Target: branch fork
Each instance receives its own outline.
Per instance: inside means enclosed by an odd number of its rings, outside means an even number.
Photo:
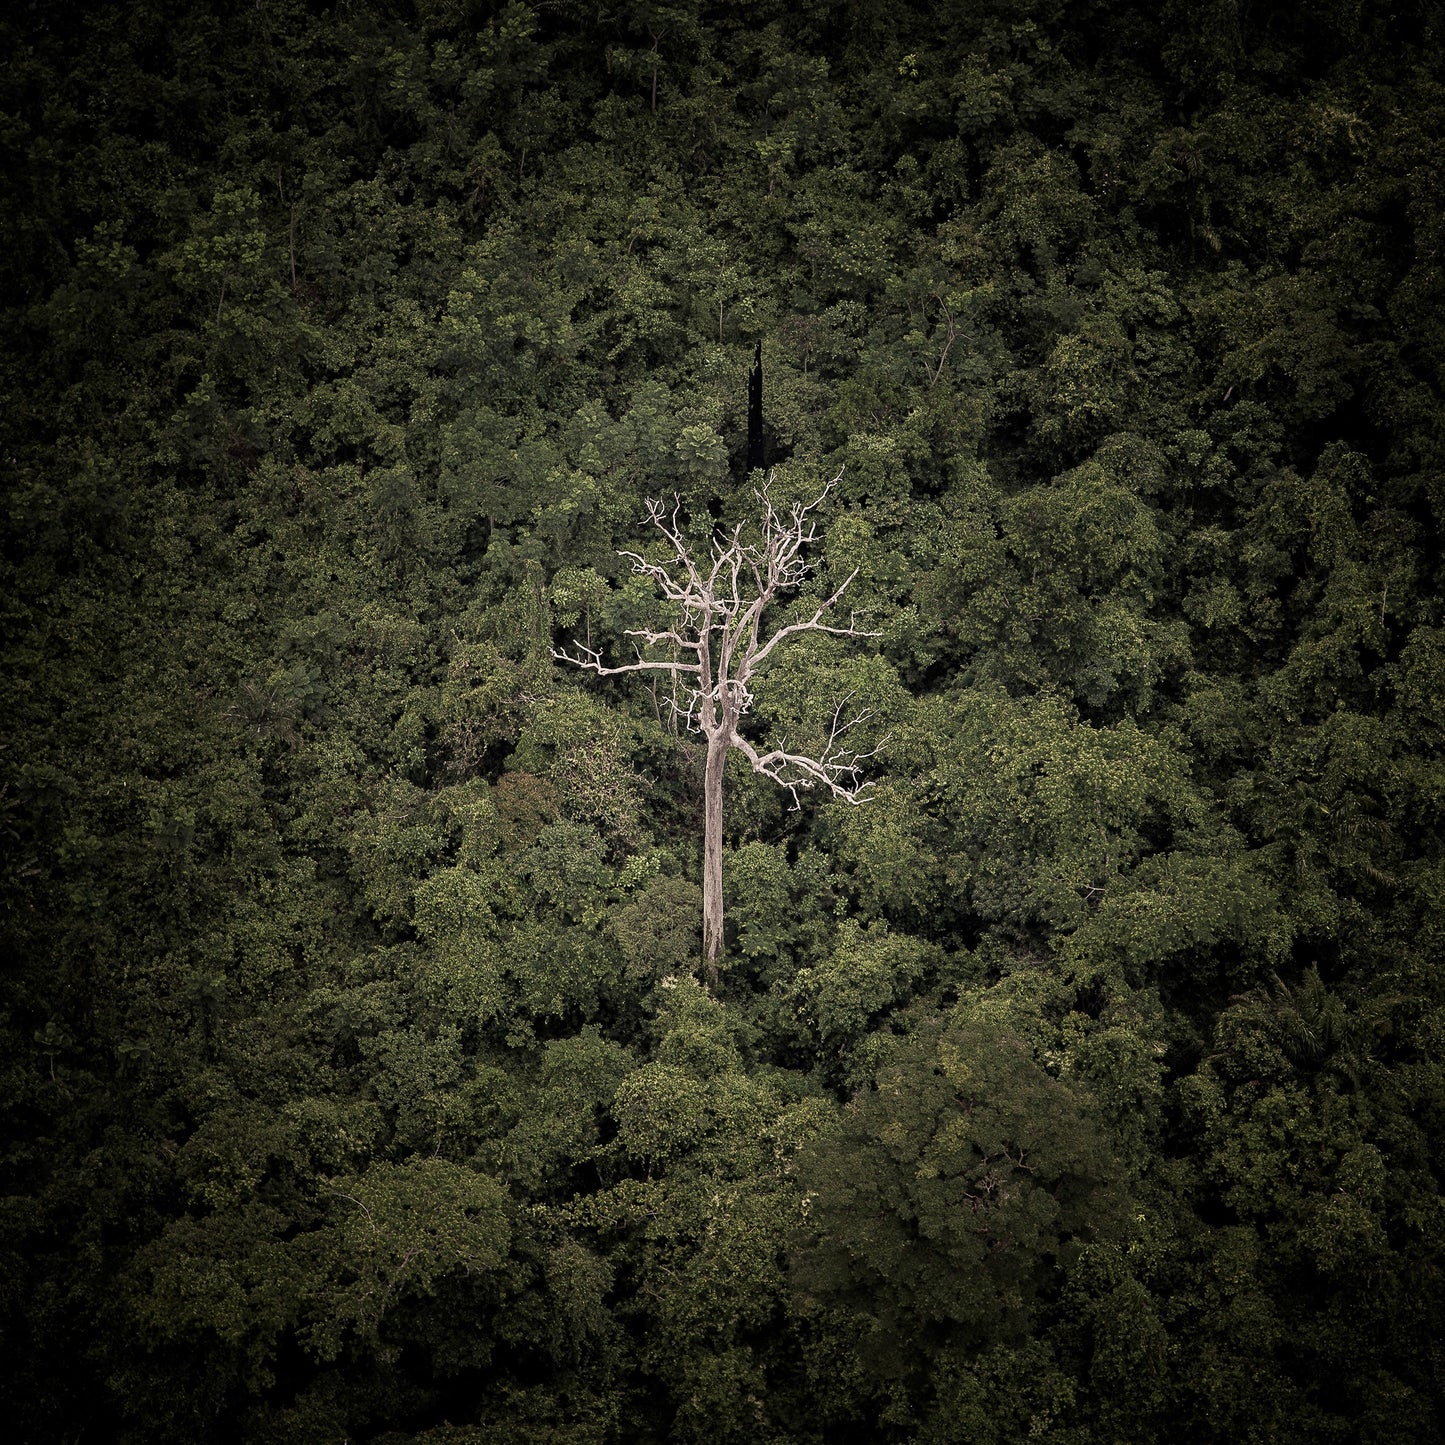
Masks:
[[[771,493],[772,474],[755,493],[761,513],[756,537],[747,536],[742,523],[714,532],[704,553],[684,536],[681,498],[647,500],[645,519],[666,544],[661,561],[635,551],[621,551],[635,574],[647,578],[675,612],[670,625],[629,629],[635,655],[633,662],[608,665],[598,649],[576,642],[551,652],[556,660],[604,676],[650,672],[672,674],[675,694],[669,702],[674,723],[706,737],[704,899],[705,956],[714,971],[722,951],[721,851],[723,766],[728,750],[737,749],[757,772],[787,788],[797,809],[802,791],[819,788],[852,805],[864,802],[872,785],[863,779],[864,766],[882,747],[854,749],[846,735],[875,715],[870,709],[845,718],[853,693],[837,702],[822,747],[815,753],[790,750],[786,742],[763,752],[742,735],[739,725],[754,703],[753,679],[782,643],[810,632],[865,640],[882,634],[857,627],[856,612],[844,626],[827,620],[857,575],[856,567],[806,618],[767,629],[765,613],[782,595],[798,589],[816,569],[804,552],[819,539],[818,511],[843,476],[841,469],[812,501],[779,507]],[[669,656],[653,659],[644,652],[663,647]]]

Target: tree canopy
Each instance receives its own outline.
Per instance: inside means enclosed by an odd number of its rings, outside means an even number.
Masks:
[[[3,746],[0,756],[0,1169],[4,1412],[33,1441],[822,1442],[1377,1442],[1445,1437],[1442,1135],[1445,1131],[1445,272],[1445,38],[1433,4],[836,0],[504,0],[128,0],[10,7],[0,22]],[[847,584],[861,638],[799,634],[751,684],[759,733],[808,741],[842,696],[870,718],[869,805],[781,790],[732,752],[723,840],[726,931],[715,977],[701,968],[704,756],[646,673],[588,678],[553,657],[571,638],[613,660],[658,619],[653,588],[619,554],[647,546],[646,499],[677,496],[689,546],[750,522],[760,448],[781,498],[810,500],[838,473],[792,606],[804,618]],[[750,425],[753,367],[765,378],[765,434]]]

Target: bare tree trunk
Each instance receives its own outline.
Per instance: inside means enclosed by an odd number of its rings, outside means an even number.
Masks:
[[[725,719],[717,731],[709,735],[704,782],[704,808],[705,816],[703,882],[704,955],[709,980],[715,982],[723,951],[724,917],[722,883],[723,789],[726,760],[730,744],[730,730]]]
[[[672,675],[671,723],[705,735],[703,902],[703,961],[709,982],[716,984],[724,952],[723,841],[725,763],[730,749],[742,751],[754,770],[789,789],[797,806],[799,792],[818,786],[852,805],[863,802],[871,785],[862,779],[862,765],[882,744],[861,751],[849,741],[850,730],[873,715],[868,708],[849,720],[843,716],[852,694],[838,702],[817,755],[788,752],[786,745],[761,752],[737,730],[754,699],[750,681],[781,643],[807,632],[862,639],[881,635],[823,621],[858,574],[856,569],[820,602],[810,597],[800,610],[782,614],[769,629],[765,615],[781,595],[799,589],[816,567],[802,553],[818,539],[818,520],[811,515],[841,477],[841,471],[811,503],[796,502],[781,514],[770,497],[771,474],[756,495],[764,510],[753,541],[739,522],[727,533],[714,533],[709,549],[700,551],[684,530],[681,499],[675,496],[670,512],[660,498],[647,501],[647,519],[674,549],[670,561],[653,561],[640,553],[623,551],[636,573],[654,582],[675,613],[671,625],[630,629],[636,660],[611,667],[590,641],[551,651],[554,658],[605,676],[662,671]],[[644,656],[644,649],[666,649],[667,657]]]

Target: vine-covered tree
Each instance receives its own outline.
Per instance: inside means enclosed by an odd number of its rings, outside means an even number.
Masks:
[[[854,748],[849,735],[872,715],[865,709],[847,716],[848,696],[836,702],[815,752],[792,751],[785,736],[777,746],[761,752],[740,730],[754,701],[753,680],[783,642],[811,632],[858,638],[880,635],[859,630],[852,618],[845,627],[824,621],[857,575],[856,569],[809,613],[775,623],[766,616],[786,594],[796,592],[817,567],[804,551],[818,540],[816,512],[841,478],[841,470],[811,502],[795,502],[781,512],[771,496],[772,477],[756,494],[762,513],[753,530],[742,522],[711,537],[708,557],[700,557],[685,535],[680,500],[649,499],[646,519],[667,544],[658,558],[623,550],[635,572],[656,584],[668,614],[661,627],[629,630],[638,654],[633,662],[608,666],[597,649],[573,641],[573,651],[554,649],[556,659],[608,676],[647,671],[668,673],[681,684],[668,701],[679,723],[705,737],[703,911],[704,955],[709,971],[715,971],[723,952],[722,838],[725,763],[730,749],[741,751],[754,770],[790,789],[797,807],[799,792],[819,786],[852,805],[864,801],[869,785],[862,777],[862,764],[878,750]],[[665,658],[646,654],[664,648]]]

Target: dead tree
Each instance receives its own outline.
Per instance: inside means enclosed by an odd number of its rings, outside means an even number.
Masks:
[[[635,572],[653,581],[672,615],[668,626],[631,630],[637,659],[617,666],[606,665],[598,651],[573,641],[572,651],[553,649],[555,659],[607,676],[638,672],[664,672],[677,683],[671,705],[678,722],[706,738],[704,785],[704,958],[714,975],[723,950],[722,850],[724,774],[728,751],[738,749],[756,770],[790,790],[797,808],[801,791],[820,787],[852,805],[864,801],[870,784],[862,780],[862,764],[878,750],[858,751],[848,734],[872,715],[866,710],[844,719],[849,696],[836,705],[817,756],[790,751],[785,737],[779,746],[761,752],[739,729],[754,700],[753,681],[781,644],[807,633],[869,638],[880,634],[824,621],[857,575],[857,568],[807,616],[788,622],[765,615],[784,595],[796,590],[815,568],[803,553],[818,538],[816,513],[842,472],[813,501],[778,510],[770,494],[771,478],[757,494],[762,513],[755,535],[741,524],[714,533],[705,559],[683,535],[680,499],[669,510],[662,499],[648,500],[646,519],[666,543],[661,561],[623,550]],[[666,658],[646,655],[666,648]]]
[[[747,467],[749,472],[763,469],[765,465],[763,408],[763,363],[760,339],[756,347],[754,365],[749,374],[748,389],[748,424]]]

